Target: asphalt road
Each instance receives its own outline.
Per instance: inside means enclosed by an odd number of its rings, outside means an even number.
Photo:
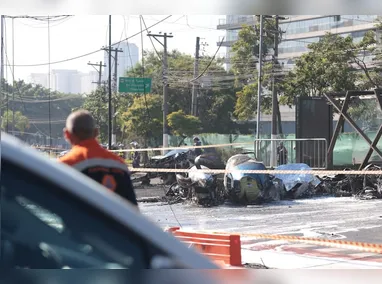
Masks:
[[[141,203],[140,208],[143,213],[156,224],[162,227],[181,225],[184,229],[207,230],[226,232],[276,234],[284,234],[311,237],[322,237],[334,239],[344,239],[367,242],[382,243],[382,200],[371,200],[367,201],[350,198],[339,198],[329,197],[303,200],[287,201],[258,206],[239,207],[226,204],[218,207],[205,208],[194,205],[176,204],[171,206],[164,203]]]

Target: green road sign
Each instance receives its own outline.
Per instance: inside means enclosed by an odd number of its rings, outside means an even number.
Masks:
[[[120,77],[119,80],[119,92],[124,93],[150,93],[151,91],[151,78],[140,78],[124,77]]]

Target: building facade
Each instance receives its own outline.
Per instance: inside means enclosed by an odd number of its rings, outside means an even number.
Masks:
[[[231,69],[231,48],[234,43],[238,40],[238,35],[243,25],[254,25],[256,19],[254,15],[226,15],[226,18],[222,19],[219,19],[219,23],[217,27],[218,30],[225,30],[225,36],[219,38],[218,45],[222,42],[221,46],[226,48],[225,57],[227,70]]]
[[[81,74],[79,71],[75,70],[60,69],[52,70],[51,75],[51,90],[68,94],[76,94],[81,93]]]
[[[279,61],[285,64],[293,64],[296,58],[307,52],[309,44],[317,42],[327,33],[337,34],[344,37],[351,36],[356,43],[361,41],[367,31],[375,29],[375,22],[379,16],[375,15],[307,15],[303,15],[295,16],[283,15],[288,19],[280,21],[280,27],[282,31],[284,31],[281,42],[279,45]]]
[[[44,87],[44,88],[48,88],[48,74],[46,73],[31,73],[28,79],[31,84],[40,85]]]
[[[317,42],[328,32],[346,37],[347,36],[352,36],[355,42],[360,42],[367,31],[375,29],[375,25],[378,15],[300,15],[296,16],[292,15],[281,15],[287,18],[286,20],[280,20],[280,27],[283,32],[282,40],[279,45],[279,60],[281,63],[293,66],[294,60],[309,50],[307,46],[311,43]],[[220,19],[217,29],[226,31],[226,35],[224,40],[222,46],[226,47],[226,57],[227,70],[230,70],[231,47],[238,38],[238,34],[243,24],[252,25],[256,24],[256,19],[254,15],[227,15],[225,19]],[[219,45],[222,38],[219,38]]]
[[[292,15],[281,15],[287,19],[280,21],[280,27],[283,32],[282,39],[279,45],[279,54],[278,59],[285,71],[291,70],[294,66],[296,59],[308,51],[308,44],[317,42],[327,33],[337,34],[344,37],[351,36],[356,43],[361,41],[367,31],[375,30],[375,25],[378,15],[300,15],[296,16]],[[237,16],[226,15],[226,19],[220,19],[217,29],[226,30],[226,37],[222,45],[226,47],[226,58],[227,70],[230,70],[231,47],[238,38],[238,34],[243,24],[252,25],[256,24],[256,18],[252,16],[235,15]],[[289,109],[289,107],[280,106],[280,110],[283,123],[286,133],[294,133],[295,127],[295,108]],[[271,115],[262,115],[262,133],[270,133]],[[372,62],[372,55],[366,57],[366,62]]]

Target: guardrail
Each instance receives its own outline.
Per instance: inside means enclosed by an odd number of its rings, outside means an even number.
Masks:
[[[266,167],[275,167],[282,164],[293,163],[304,163],[315,169],[327,169],[327,154],[328,144],[326,139],[322,138],[301,138],[299,139],[263,139],[255,140],[254,145],[257,158],[259,161],[263,162]],[[282,155],[282,148],[281,143],[283,143],[285,153],[286,149],[286,157]]]

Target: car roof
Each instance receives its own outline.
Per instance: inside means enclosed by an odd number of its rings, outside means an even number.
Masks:
[[[163,250],[167,252],[189,268],[200,269],[214,269],[219,267],[201,254],[197,253],[180,242],[174,237],[164,232],[156,225],[150,221],[145,217],[131,204],[115,194],[107,191],[101,185],[79,172],[73,168],[54,160],[49,159],[31,147],[12,136],[2,132],[1,135],[1,157],[17,165],[60,185],[61,188],[101,210],[107,215],[124,225],[131,228]]]

